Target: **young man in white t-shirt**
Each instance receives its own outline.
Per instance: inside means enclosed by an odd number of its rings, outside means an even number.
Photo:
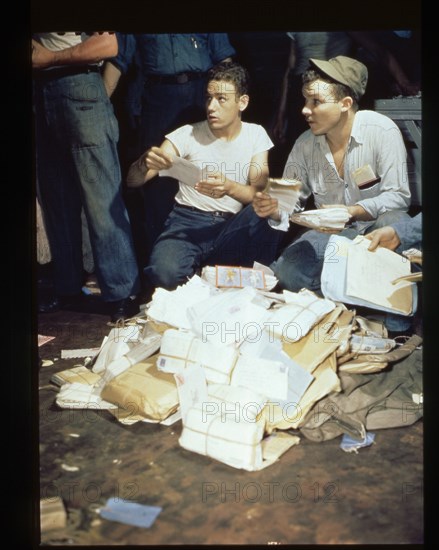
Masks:
[[[127,186],[134,187],[145,184],[162,170],[170,169],[176,156],[184,158],[203,170],[204,178],[193,186],[180,182],[174,208],[168,218],[163,232],[154,245],[149,264],[145,269],[145,273],[154,287],[173,289],[185,282],[203,266],[219,264],[251,267],[255,261],[268,265],[275,259],[282,233],[271,228],[267,222],[255,214],[252,204],[256,192],[264,189],[269,175],[268,151],[274,146],[265,129],[257,124],[242,122],[241,115],[249,103],[247,70],[236,62],[219,64],[209,71],[206,95],[206,120],[181,127],[168,135],[160,147],[152,147],[130,166],[127,178]]]

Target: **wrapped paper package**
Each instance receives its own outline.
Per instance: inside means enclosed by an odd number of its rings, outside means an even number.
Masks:
[[[300,292],[296,293],[284,291],[286,304],[273,311],[269,319],[270,326],[272,328],[275,335],[289,342],[297,341],[304,337],[326,314],[335,309],[336,304],[330,300],[320,298],[312,292],[303,288]]]
[[[181,330],[167,329],[163,334],[159,356],[157,362],[158,369],[164,372],[175,373],[191,364],[198,363],[202,366],[205,372],[206,380],[213,383],[228,384],[230,381],[230,376],[238,357],[238,352],[234,347],[220,346],[205,342],[198,338],[191,332]]]
[[[268,267],[255,262],[252,268],[244,268],[237,266],[232,266],[230,275],[233,276],[233,280],[226,280],[226,284],[218,284],[219,280],[219,274],[225,270],[227,275],[227,266],[205,266],[202,270],[201,277],[212,285],[219,287],[221,286],[226,287],[236,286],[237,287],[251,286],[259,289],[270,290],[274,288],[278,282],[278,280],[275,276],[273,271]],[[234,284],[236,272],[240,275],[239,280],[239,284]],[[249,276],[245,277],[242,277],[242,272]]]
[[[295,213],[290,216],[290,219],[293,223],[321,231],[326,232],[332,232],[341,231],[349,220],[350,216],[346,208],[320,208],[322,209],[310,210],[299,213]]]
[[[175,412],[179,407],[178,392],[173,375],[158,371],[155,362],[158,356],[154,356],[147,362],[140,362],[132,366],[108,382],[101,391],[101,397],[107,401],[132,412],[133,415],[141,415],[154,420],[162,421]]]
[[[259,418],[264,408],[267,401],[267,397],[243,387],[236,387],[223,384],[209,384],[208,389],[208,404],[202,403],[206,412],[227,414],[237,419],[241,419],[248,422],[254,422]]]
[[[93,372],[86,367],[82,365],[78,365],[78,366],[53,374],[50,379],[51,382],[59,386],[69,383],[77,382],[83,384],[92,385],[99,381],[100,377],[99,375]]]
[[[206,404],[194,406],[190,408],[184,420],[182,433],[178,443],[187,450],[212,458],[233,467],[250,471],[260,470],[272,464],[292,446],[298,444],[300,440],[297,436],[286,434],[275,434],[264,438],[265,422],[261,414],[253,415],[263,400],[262,396],[255,396],[248,392],[246,398],[241,397],[241,401],[233,402],[237,389],[230,391],[218,385],[212,391],[218,396],[223,396],[225,400],[219,399],[209,396],[210,401]],[[259,405],[253,408],[247,404]]]
[[[207,415],[201,406],[190,408],[186,417],[179,443],[184,449],[212,458],[236,468],[252,471],[261,469],[263,463],[261,443],[264,432],[265,421],[261,420],[255,422],[237,421],[233,415]]]
[[[283,349],[288,355],[303,368],[311,373],[330,355],[344,345],[348,349],[354,315],[352,311],[341,309],[343,308],[339,306],[328,314],[303,338],[295,342],[283,342]]]

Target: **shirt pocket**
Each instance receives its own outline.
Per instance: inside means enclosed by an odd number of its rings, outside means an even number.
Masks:
[[[368,189],[362,189],[358,187],[359,194],[360,196],[360,200],[369,198],[373,198],[377,196],[381,193],[380,184],[381,183],[377,183],[372,186],[367,188]]]

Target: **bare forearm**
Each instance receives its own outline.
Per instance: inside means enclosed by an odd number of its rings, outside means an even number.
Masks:
[[[104,68],[102,76],[107,93],[109,97],[111,97],[118,84],[121,75],[121,71],[114,65],[110,62],[106,62]]]
[[[53,51],[46,48],[34,40],[32,42],[32,63],[34,68],[43,68],[53,66],[97,63],[102,60],[117,55],[118,47],[116,35],[113,33],[103,32],[105,33],[95,33],[86,40],[74,46],[60,50]]]
[[[146,153],[139,158],[139,159],[132,163],[128,171],[126,182],[128,187],[137,187],[141,186],[153,177],[158,174],[157,170],[148,169],[146,163]]]

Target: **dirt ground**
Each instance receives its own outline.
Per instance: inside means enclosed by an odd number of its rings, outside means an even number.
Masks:
[[[177,442],[182,429],[181,420],[171,426],[140,422],[131,426],[124,426],[107,411],[73,410],[60,409],[55,402],[57,387],[50,383],[51,375],[83,361],[60,358],[62,349],[98,347],[109,330],[106,316],[68,311],[40,315],[38,334],[57,336],[39,348],[39,358],[54,361],[52,365],[39,368],[37,400],[39,409],[38,489],[41,498],[61,497],[67,514],[65,528],[34,534],[45,545],[86,545],[263,544],[420,544],[424,542],[423,420],[405,427],[375,431],[375,443],[355,454],[341,451],[339,438],[316,444],[302,436],[300,444],[289,449],[276,463],[261,471],[251,472],[235,469],[215,460],[185,450]],[[161,507],[161,511],[151,528],[136,527],[102,518],[98,512],[112,496],[142,504]]]

